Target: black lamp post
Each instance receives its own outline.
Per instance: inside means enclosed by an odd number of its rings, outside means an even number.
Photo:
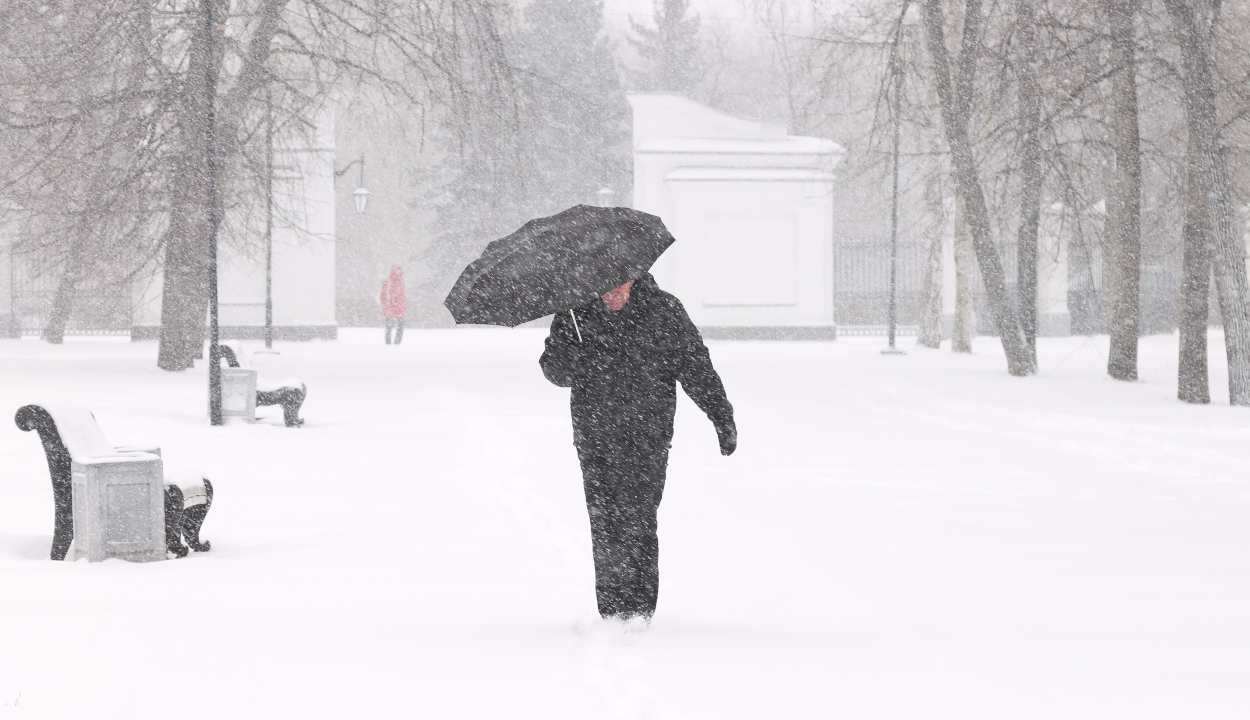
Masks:
[[[340,177],[354,166],[359,164],[360,170],[357,187],[353,194],[353,200],[356,212],[359,214],[364,214],[367,207],[369,196],[369,191],[363,187],[363,173],[365,162],[365,157],[363,152],[359,159],[354,160],[345,167],[339,170],[334,170],[334,178]]]
[[[266,207],[265,250],[266,258],[265,321],[265,349],[272,349],[273,333],[272,272],[273,186],[273,114],[271,85],[266,85],[266,107],[267,113],[266,136],[266,160],[265,183]]]
[[[206,163],[209,234],[208,251],[210,331],[209,366],[209,407],[211,425],[222,425],[222,408],[219,333],[217,240],[219,220],[218,213],[215,141],[215,102],[216,76],[214,60],[216,56],[213,5],[216,0],[202,0],[205,55],[205,91],[206,113]]]
[[[903,18],[900,18],[897,33],[894,39],[890,62],[894,89],[893,116],[892,200],[891,219],[889,286],[888,313],[888,348],[882,351],[883,354],[904,354],[904,352],[895,347],[896,335],[897,244],[899,191],[899,164],[901,109],[901,100],[903,73],[898,51],[899,43],[903,29]],[[905,4],[904,13],[908,9]]]

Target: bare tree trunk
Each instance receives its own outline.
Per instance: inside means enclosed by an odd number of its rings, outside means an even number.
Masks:
[[[170,218],[165,244],[158,368],[171,371],[190,369],[202,351],[207,299],[208,237],[207,207],[208,195],[205,172],[208,162],[206,153],[207,109],[204,87],[205,65],[217,59],[209,56],[203,33],[191,32],[190,36],[191,48],[187,77],[200,80],[179,96],[180,153],[177,171],[178,183],[173,189]]]
[[[1109,231],[1105,236],[1107,249],[1105,271],[1110,341],[1107,373],[1115,379],[1130,381],[1137,379],[1141,250],[1140,241],[1140,204],[1141,180],[1135,54],[1134,18],[1137,0],[1106,0],[1111,29],[1113,61],[1117,67],[1112,84],[1115,157],[1115,178],[1108,210]]]
[[[952,330],[952,352],[971,353],[976,324],[974,298],[974,257],[971,239],[962,200],[956,194],[953,251],[955,270],[955,311]]]
[[[1036,343],[1038,328],[1038,308],[1037,279],[1039,217],[1043,176],[1041,152],[1039,90],[1037,76],[1033,0],[1016,0],[1016,23],[1019,52],[1017,72],[1020,140],[1022,156],[1022,177],[1020,219],[1017,238],[1018,244],[1017,291],[1021,325],[1027,352],[1033,365],[1037,364]]]
[[[206,245],[207,225],[200,206],[185,204],[172,210],[171,225],[166,243],[164,263],[158,367],[165,370],[178,371],[191,368],[196,358],[201,356],[206,320],[208,254]],[[188,178],[186,182],[198,189],[200,184]]]
[[[1244,246],[1237,234],[1227,173],[1220,142],[1213,64],[1210,49],[1210,35],[1219,5],[1206,0],[1164,0],[1174,22],[1182,55],[1187,121],[1191,146],[1194,150],[1206,196],[1207,217],[1214,238],[1212,259],[1223,321],[1228,362],[1230,403],[1234,405],[1250,405],[1250,314],[1247,307],[1250,285],[1247,281]]]
[[[76,286],[77,274],[72,266],[68,267],[58,283],[49,319],[41,334],[41,339],[52,344],[62,344],[72,309]]]
[[[1021,377],[1035,372],[1036,367],[1029,357],[1006,286],[1000,259],[992,239],[988,208],[979,179],[967,126],[975,65],[976,50],[980,47],[979,29],[982,12],[979,0],[965,0],[964,33],[959,60],[958,93],[952,84],[944,35],[944,21],[941,0],[925,0],[923,6],[925,31],[936,78],[937,88],[958,193],[963,200],[973,246],[1011,374]]]
[[[934,129],[927,127],[921,132],[926,154],[925,162],[924,191],[926,210],[924,234],[925,238],[925,263],[924,267],[922,312],[918,343],[929,348],[940,348],[942,335],[943,243],[946,220],[940,156],[940,148]]]
[[[191,368],[202,349],[206,313],[208,252],[207,193],[204,175],[207,159],[205,153],[206,111],[203,92],[187,92],[179,99],[183,105],[181,129],[180,181],[175,188],[165,245],[158,368],[176,372]],[[204,51],[192,52],[192,65],[188,77],[203,77]],[[192,33],[196,43],[200,33]]]
[[[175,193],[165,251],[158,367],[174,371],[188,369],[203,355],[209,292],[208,277],[210,231],[208,219],[209,193],[204,173],[208,163],[206,152],[206,121],[208,108],[202,78],[219,76],[222,57],[219,51],[210,57],[202,33],[194,32],[189,35],[192,46],[186,76],[198,90],[181,93],[179,120],[181,131],[179,185]],[[265,64],[287,0],[266,0],[257,11],[257,22],[231,91],[219,98],[218,127],[219,148],[246,110],[248,97],[262,87],[269,74]],[[199,0],[222,4],[219,17],[227,17],[224,0]],[[204,72],[206,64],[211,64],[217,71]]]
[[[79,233],[71,243],[64,272],[58,283],[48,323],[41,332],[41,339],[52,344],[62,344],[73,308],[77,287],[83,276],[85,243]]]
[[[1211,268],[1211,229],[1205,189],[1202,179],[1200,162],[1191,140],[1186,182],[1186,210],[1183,231],[1184,250],[1181,295],[1180,340],[1178,375],[1178,398],[1185,402],[1205,404],[1210,402],[1208,367],[1207,332],[1209,304],[1209,287]]]

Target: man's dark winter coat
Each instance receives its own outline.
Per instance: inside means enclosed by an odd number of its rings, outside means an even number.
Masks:
[[[557,386],[570,387],[574,439],[583,473],[586,498],[591,521],[599,612],[605,617],[649,617],[654,613],[658,591],[658,546],[656,516],[662,495],[676,404],[676,383],[680,381],[684,390],[714,423],[724,455],[733,452],[737,442],[732,408],[699,333],[677,298],[659,289],[649,273],[635,281],[625,308],[615,313],[600,299],[574,310],[577,326],[567,312],[555,315],[540,363],[547,378]]]

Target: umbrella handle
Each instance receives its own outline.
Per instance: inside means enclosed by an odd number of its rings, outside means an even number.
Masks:
[[[574,326],[577,333],[579,343],[580,345],[583,341],[574,312],[570,308],[569,313],[573,321]]]

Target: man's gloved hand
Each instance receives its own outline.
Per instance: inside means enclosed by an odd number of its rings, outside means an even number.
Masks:
[[[717,432],[722,455],[728,456],[733,454],[737,445],[737,437],[736,426],[731,420],[727,425],[717,428]]]

